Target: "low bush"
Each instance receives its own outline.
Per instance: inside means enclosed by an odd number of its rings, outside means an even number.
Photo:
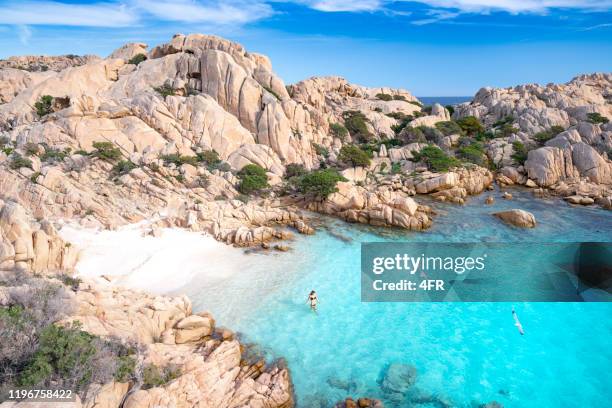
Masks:
[[[503,137],[501,138],[509,137],[517,133],[518,133],[519,129],[518,129],[511,124],[507,123],[506,123],[497,129],[497,137]]]
[[[119,175],[123,175],[129,173],[129,172],[137,167],[138,166],[131,161],[129,160],[123,160],[119,162],[113,167],[113,172],[114,172]]]
[[[344,145],[341,149],[337,159],[345,163],[350,164],[355,167],[356,166],[362,166],[366,167],[370,165],[371,160],[367,153],[358,146],[353,144],[348,145]]]
[[[325,198],[337,191],[336,184],[341,181],[348,181],[334,169],[324,169],[322,170],[317,170],[300,177],[296,184],[297,188],[301,193],[313,195],[319,198]]]
[[[421,108],[423,108],[423,104],[417,101],[408,101],[408,102]]]
[[[116,147],[113,143],[104,141],[106,142],[94,142],[93,146],[95,150],[92,155],[99,158],[110,161],[114,161],[118,160],[122,157],[120,149]]]
[[[508,115],[495,122],[493,125],[494,128],[498,128],[503,126],[507,124],[511,124],[514,120],[514,117],[510,115]]]
[[[402,172],[402,168],[400,163],[396,162],[393,162],[391,168],[391,173],[394,174],[401,174]]]
[[[472,142],[468,144],[460,147],[457,151],[457,155],[461,158],[469,162],[482,166],[487,166],[487,157],[485,153],[484,146],[479,142]]]
[[[405,96],[403,95],[393,95],[393,100],[396,100],[407,101]]]
[[[196,154],[197,161],[205,164],[210,167],[214,168],[216,166],[220,163],[221,163],[221,160],[218,153],[214,150],[206,150]]]
[[[484,131],[484,127],[480,121],[476,117],[472,116],[467,116],[456,121],[458,125],[464,133],[471,136]]]
[[[549,129],[541,132],[536,133],[533,137],[540,145],[544,145],[547,141],[553,138],[565,130],[563,127],[559,126],[553,126]]]
[[[452,105],[446,105],[445,107],[448,111],[451,116],[454,114],[455,110],[454,106]]]
[[[430,170],[437,172],[445,172],[449,171],[451,167],[456,167],[460,165],[460,162],[455,158],[449,156],[437,146],[430,145],[425,147],[419,152],[412,151],[413,157],[412,161],[425,163]]]
[[[528,155],[528,151],[527,149],[523,143],[518,141],[516,141],[512,143],[514,153],[510,156],[517,164],[522,165],[524,164],[527,159]]]
[[[198,156],[193,156],[181,155],[174,153],[176,154],[172,154],[162,155],[160,157],[166,164],[166,165],[170,164],[174,164],[178,167],[184,164],[189,164],[194,166],[198,166]]]
[[[44,152],[40,157],[41,161],[46,162],[60,162],[64,160],[70,153],[69,147],[62,151],[61,150],[47,147]]]
[[[350,134],[354,139],[359,141],[366,142],[373,138],[374,136],[369,130],[367,126],[368,119],[366,117],[362,112],[358,111],[347,111],[343,113],[344,125]]]
[[[149,389],[154,387],[158,387],[166,384],[177,378],[181,375],[180,369],[173,365],[165,366],[167,367],[160,368],[153,364],[149,364],[143,368],[143,372],[142,389]]]
[[[316,143],[312,143],[312,145],[314,149],[316,154],[325,158],[328,158],[329,156],[329,150],[325,147],[321,145]]]
[[[389,101],[393,100],[393,96],[389,94],[383,93],[379,93],[375,95],[377,99],[384,101]]]
[[[38,178],[41,174],[41,172],[34,172],[30,177],[30,181],[33,183],[37,183],[37,180]]]
[[[299,177],[304,175],[308,172],[307,171],[302,164],[289,164],[286,166],[285,177],[288,179],[294,177]]]
[[[447,136],[455,134],[463,134],[463,130],[456,121],[443,121],[435,124],[435,128],[439,130],[443,135]]]
[[[131,58],[128,62],[128,64],[139,65],[139,64],[147,59],[146,55],[142,53],[140,53]]]
[[[53,102],[54,98],[49,95],[43,95],[34,105],[36,112],[39,117],[43,117],[53,112]]]
[[[237,189],[243,194],[249,195],[260,191],[269,187],[267,174],[265,169],[258,165],[254,164],[248,164],[241,169],[237,174],[240,181]]]
[[[172,96],[176,95],[176,90],[170,86],[165,84],[164,85],[157,87],[152,88],[158,93],[158,94],[164,98],[168,96]]]
[[[16,170],[17,170],[24,167],[32,169],[33,164],[31,160],[27,158],[25,158],[18,154],[15,154],[11,159],[9,165],[11,169]]]
[[[339,123],[331,123],[329,126],[330,132],[333,136],[338,138],[342,141],[344,141],[348,135],[349,133],[346,127]]]
[[[588,113],[587,116],[589,122],[593,124],[604,124],[609,122],[608,118],[601,115],[600,113],[595,112],[593,113]]]

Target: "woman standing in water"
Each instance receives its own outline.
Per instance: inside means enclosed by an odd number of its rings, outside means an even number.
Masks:
[[[319,301],[316,293],[315,290],[312,290],[309,295],[308,298],[307,303],[310,303],[310,307],[312,311],[317,312],[317,305]]]

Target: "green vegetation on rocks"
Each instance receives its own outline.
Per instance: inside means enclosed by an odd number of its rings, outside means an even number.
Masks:
[[[470,135],[474,135],[484,131],[484,127],[480,121],[476,117],[472,116],[467,116],[457,120],[457,124],[465,134]]]
[[[455,134],[462,134],[463,130],[457,122],[453,121],[443,121],[435,124],[435,128],[439,130],[443,135],[447,136]]]
[[[238,189],[242,194],[249,195],[260,191],[269,187],[267,174],[265,169],[258,165],[254,164],[248,164],[239,171],[237,175],[240,180],[238,187]]]
[[[338,159],[343,162],[352,165],[353,167],[358,166],[362,166],[366,167],[370,165],[371,160],[367,153],[358,146],[353,144],[345,145],[342,147],[338,156]]]
[[[337,191],[336,184],[341,181],[346,181],[346,179],[334,169],[325,169],[321,170],[317,170],[302,176],[297,180],[296,185],[299,191],[304,194],[310,194],[320,198],[325,198]]]
[[[41,117],[45,116],[53,112],[53,102],[54,98],[49,95],[43,95],[35,104],[34,106],[36,110],[38,116]]]
[[[549,129],[541,132],[536,133],[533,137],[536,141],[542,145],[543,145],[549,140],[553,138],[565,130],[562,126],[555,126],[557,125],[553,126]]]
[[[180,369],[172,365],[161,368],[153,364],[149,364],[143,368],[143,380],[142,389],[148,389],[164,385],[179,377],[181,373]]]
[[[110,161],[114,161],[118,160],[122,157],[121,152],[113,143],[109,142],[94,142],[93,145],[94,149],[93,156],[106,160]]]
[[[445,172],[449,171],[451,167],[456,167],[460,165],[460,163],[456,158],[449,156],[437,146],[430,145],[425,147],[419,152],[413,151],[413,157],[412,161],[425,163],[427,165],[428,169],[437,172]]]
[[[142,53],[140,53],[132,57],[128,62],[128,64],[139,65],[139,64],[147,59],[146,55]]]
[[[457,150],[457,154],[460,158],[472,163],[482,166],[485,166],[487,163],[487,159],[484,148],[483,144],[479,142],[469,141],[469,143],[461,147]]]
[[[522,142],[516,141],[512,143],[514,153],[510,157],[518,164],[523,165],[527,159],[528,155],[528,150]]]
[[[389,101],[393,100],[393,96],[389,94],[383,93],[378,93],[377,95],[376,93],[376,98],[383,101]]]
[[[138,166],[131,161],[129,160],[122,160],[117,163],[113,168],[113,172],[117,173],[119,175],[123,175],[129,173],[129,172],[137,167]]]
[[[197,166],[198,164],[198,156],[194,156],[180,155],[175,153],[173,154],[161,155],[160,158],[167,164],[173,164],[177,166],[177,167],[186,164]]]
[[[25,158],[18,154],[15,154],[11,159],[9,165],[11,169],[16,170],[20,169],[21,168],[28,168],[32,169],[33,164],[31,160],[27,158]]]
[[[333,136],[338,138],[343,141],[345,140],[349,133],[346,127],[339,123],[331,123],[329,126],[330,131]]]
[[[587,116],[589,122],[595,124],[604,124],[609,122],[609,119],[606,117],[601,115],[600,113],[595,112],[593,113],[588,113]]]
[[[349,133],[354,139],[362,142],[366,142],[373,138],[374,136],[369,130],[367,126],[368,119],[366,117],[362,112],[358,111],[347,111],[343,113],[344,124]]]

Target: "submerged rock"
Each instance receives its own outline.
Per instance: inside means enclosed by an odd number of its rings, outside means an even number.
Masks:
[[[532,213],[519,209],[514,209],[495,213],[492,214],[499,218],[503,221],[507,223],[518,227],[527,228],[534,228],[536,225],[536,221],[535,217]]]
[[[383,392],[388,395],[389,399],[395,400],[399,400],[403,399],[405,395],[415,383],[417,378],[417,371],[415,367],[411,365],[398,363],[392,363],[383,371],[380,386]]]

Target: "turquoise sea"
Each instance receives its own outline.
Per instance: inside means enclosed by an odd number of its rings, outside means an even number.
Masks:
[[[360,243],[387,241],[458,242],[542,242],[611,241],[612,213],[596,208],[574,208],[559,199],[537,200],[526,190],[516,190],[512,201],[502,200],[498,191],[495,206],[484,206],[485,194],[473,198],[465,205],[435,204],[440,212],[430,230],[423,233],[376,229],[323,218],[315,236],[297,238],[290,253],[252,254],[253,266],[239,272],[227,281],[212,283],[196,279],[180,290],[193,298],[195,310],[211,310],[219,323],[240,332],[243,340],[257,343],[269,358],[284,357],[291,371],[299,407],[331,407],[332,403],[348,396],[366,396],[384,399],[386,407],[474,407],[495,400],[505,407],[612,407],[612,389],[609,375],[612,364],[612,303],[361,303],[360,298]],[[403,396],[384,392],[379,384],[389,364],[413,365],[416,369],[416,381]],[[531,231],[509,227],[489,214],[505,208],[520,208],[533,212],[539,225]],[[311,312],[305,302],[310,289],[316,289],[321,301],[318,315]],[[518,333],[511,315],[512,306],[516,309],[525,331],[524,337]],[[508,267],[508,273],[521,274],[519,259]]]

